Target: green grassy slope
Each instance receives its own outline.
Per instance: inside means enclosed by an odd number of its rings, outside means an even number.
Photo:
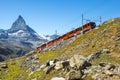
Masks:
[[[109,56],[103,55],[102,56],[103,58],[98,59],[100,60],[94,60],[93,63],[96,64],[101,61],[104,61],[105,58],[107,58],[107,62],[110,62],[114,63],[117,62],[119,63],[120,60],[115,57],[120,57],[120,39],[119,41],[120,33],[120,20],[118,17],[117,19],[112,20],[103,24],[97,29],[95,29],[81,36],[76,39],[71,43],[70,44],[63,47],[59,49],[53,51],[49,51],[38,54],[39,62],[40,60],[40,65],[45,63],[47,61],[56,58],[61,60],[65,60],[70,58],[71,57],[75,54],[81,54],[85,56],[89,56],[88,55],[97,51],[105,48],[110,49],[111,53]],[[43,71],[38,71],[32,74],[33,75],[28,75],[31,74],[27,72],[28,67],[21,67],[22,64],[27,57],[22,57],[14,60],[6,61],[7,65],[8,63],[8,68],[6,69],[0,69],[2,73],[0,75],[0,79],[11,80],[16,80],[16,78],[22,77],[23,80],[31,80],[33,78],[38,77],[42,80],[51,80],[49,79],[55,76],[62,76],[61,74],[57,74],[61,71],[52,71],[50,74],[46,75],[45,74]],[[115,59],[115,62],[113,60],[113,62],[111,60],[111,59]]]

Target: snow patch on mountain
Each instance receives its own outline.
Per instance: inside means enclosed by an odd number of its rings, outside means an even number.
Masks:
[[[56,34],[50,35],[39,34],[39,36],[43,37],[42,38],[47,40],[50,41],[54,39],[55,39],[61,35]]]
[[[40,36],[44,39],[49,40],[47,41],[53,40],[51,38],[43,34],[39,34],[39,36]]]
[[[12,33],[8,33],[8,36],[13,37],[25,37],[29,36],[29,34],[22,30],[19,30],[19,31]]]

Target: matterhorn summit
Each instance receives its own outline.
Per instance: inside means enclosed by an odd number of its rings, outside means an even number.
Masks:
[[[9,38],[18,40],[22,40],[27,41],[25,40],[37,41],[43,39],[43,38],[38,35],[33,29],[28,26],[22,16],[20,15],[17,20],[13,23],[10,29],[8,30],[8,34]]]

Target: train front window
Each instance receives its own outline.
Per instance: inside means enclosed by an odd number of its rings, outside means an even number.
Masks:
[[[93,24],[91,25],[95,27],[97,25],[95,23],[91,23]]]

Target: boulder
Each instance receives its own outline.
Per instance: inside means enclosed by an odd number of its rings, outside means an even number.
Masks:
[[[110,50],[108,49],[103,49],[101,50],[96,52],[92,54],[87,57],[87,61],[90,61],[95,58],[99,58],[102,53],[106,53],[106,54],[110,53]]]
[[[101,62],[98,64],[102,67],[105,67],[106,65],[106,63],[105,62]]]
[[[48,73],[54,69],[54,65],[50,66],[49,66],[44,69],[45,73],[48,74],[50,74]]]
[[[56,65],[55,64],[56,62],[60,60],[57,59],[54,59],[46,62],[46,66]]]
[[[55,63],[55,67],[54,67],[56,70],[68,67],[69,65],[69,60],[65,60],[67,61],[59,61]]]
[[[103,68],[106,70],[111,70],[115,69],[116,66],[112,64],[108,64]]]
[[[104,49],[100,52],[103,53],[110,53],[110,50],[108,49]]]
[[[109,76],[114,74],[112,71],[108,70],[104,70],[103,73],[107,75],[109,75]]]
[[[40,69],[42,69],[46,67],[47,66],[43,64],[43,65],[40,66]]]
[[[69,65],[69,60],[65,60],[67,61],[62,61],[63,68],[70,66]]]
[[[120,80],[120,75],[113,72],[109,70],[105,70],[102,72],[100,72],[93,75],[92,78],[96,80]]]
[[[8,67],[7,63],[2,63],[0,64],[1,68],[8,68]]]
[[[70,67],[73,67],[71,68],[76,67],[75,60],[73,56],[72,59],[71,57],[69,64],[70,62]]]
[[[86,67],[92,66],[92,64],[90,62],[86,61],[85,60],[81,67],[81,70],[86,69]]]
[[[95,70],[97,69],[93,68],[93,71],[97,72],[93,74],[92,73],[92,78],[96,80],[120,80],[120,75],[119,71],[120,67],[119,68],[120,65],[116,64],[118,65],[115,65],[108,63],[101,62],[99,65],[101,66],[95,66],[99,69]],[[89,73],[88,72],[88,74],[89,74]]]
[[[82,77],[82,73],[80,71],[72,70],[66,74],[66,76],[67,80],[80,80]]]
[[[38,60],[39,59],[38,54],[37,54],[33,56],[35,60]]]
[[[93,60],[91,59],[99,58],[102,53],[100,52],[102,51],[98,51],[88,56],[86,60],[89,61]]]
[[[56,61],[54,69],[58,70],[63,68],[63,65],[61,61],[57,62]]]
[[[74,55],[69,61],[70,67],[75,68],[76,66],[78,70],[79,69],[85,64],[86,64],[86,58],[80,55]]]
[[[49,62],[50,65],[54,65],[57,61],[60,61],[58,59],[54,59],[50,61]]]
[[[33,80],[37,80],[37,78],[32,78],[34,79],[30,79]]]
[[[55,77],[50,80],[65,80],[65,78],[61,77]]]
[[[29,56],[31,57],[26,58],[26,61],[30,61],[33,60],[33,57]]]
[[[50,65],[54,65],[54,61],[52,60],[53,61],[49,61],[49,65],[52,66]]]

